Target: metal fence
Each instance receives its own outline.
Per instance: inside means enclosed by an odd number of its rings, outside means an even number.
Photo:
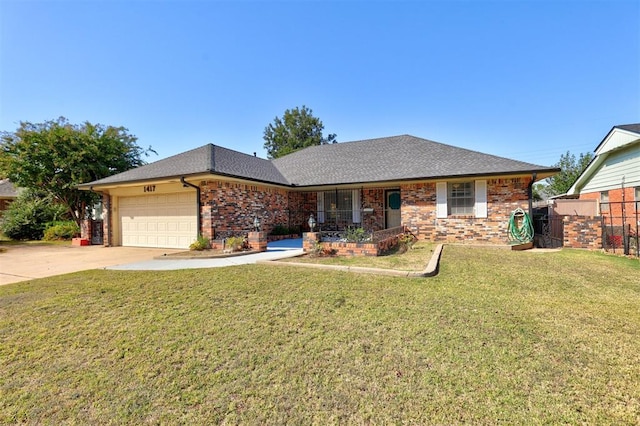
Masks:
[[[602,235],[603,247],[606,251],[640,257],[640,201],[628,201],[624,202],[613,202],[601,203],[601,209],[603,236]]]
[[[563,246],[564,238],[564,231],[563,216],[559,215],[551,215],[547,214],[547,208],[534,211],[533,217],[534,233],[535,234],[534,239],[536,247],[545,248],[557,248]]]

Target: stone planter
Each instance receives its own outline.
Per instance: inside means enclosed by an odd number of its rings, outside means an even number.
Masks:
[[[377,256],[392,249],[399,243],[399,239],[398,235],[394,235],[377,242],[370,242],[360,243],[337,241],[332,242],[326,241],[320,241],[320,233],[315,232],[313,233],[305,233],[303,237],[303,248],[304,252],[309,253],[313,251],[314,245],[318,243],[322,245],[324,252],[334,254],[340,256]]]

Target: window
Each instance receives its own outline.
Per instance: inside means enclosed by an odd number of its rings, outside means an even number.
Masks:
[[[436,182],[436,218],[446,218],[449,216],[473,216],[477,218],[488,218],[487,180],[475,180],[477,181],[457,182]]]
[[[607,213],[610,211],[609,206],[609,195],[608,191],[603,191],[601,192],[600,193],[600,207],[601,213]]]
[[[457,182],[455,183],[448,183],[448,195],[447,199],[448,213],[450,215],[473,215],[475,202],[473,182]]]
[[[635,187],[635,200],[636,202],[640,202],[640,185],[639,187]]]
[[[319,223],[323,223],[327,222],[334,223],[344,223],[348,224],[361,222],[360,205],[360,190],[342,190],[322,191],[317,193],[317,219]]]

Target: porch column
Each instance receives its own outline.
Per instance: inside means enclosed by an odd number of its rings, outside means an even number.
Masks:
[[[303,250],[305,253],[310,252],[313,248],[320,240],[320,233],[318,232],[306,232],[304,233],[303,234]]]
[[[254,232],[248,232],[248,242],[251,249],[261,252],[267,251],[267,232]]]

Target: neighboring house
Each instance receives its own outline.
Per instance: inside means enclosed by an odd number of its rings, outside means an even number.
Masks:
[[[638,221],[640,202],[640,124],[614,126],[596,148],[594,158],[566,194],[570,196],[578,196],[582,200],[595,200],[599,203],[598,214],[605,216],[605,225],[621,226],[623,224],[632,224]]]
[[[18,189],[7,179],[0,179],[0,218],[3,212],[8,208],[9,204],[17,198],[18,194]]]
[[[255,217],[259,218],[266,233],[278,225],[308,230],[307,220],[313,213],[321,230],[339,230],[351,226],[360,226],[370,231],[405,225],[420,239],[432,241],[459,241],[502,244],[507,243],[507,227],[511,212],[517,208],[529,209],[533,182],[555,175],[560,169],[526,163],[447,145],[407,135],[352,142],[313,146],[274,160],[267,160],[210,144],[109,177],[84,184],[79,188],[102,193],[104,206],[104,244],[111,245],[187,248],[200,234],[210,238],[222,238],[251,229]]]

